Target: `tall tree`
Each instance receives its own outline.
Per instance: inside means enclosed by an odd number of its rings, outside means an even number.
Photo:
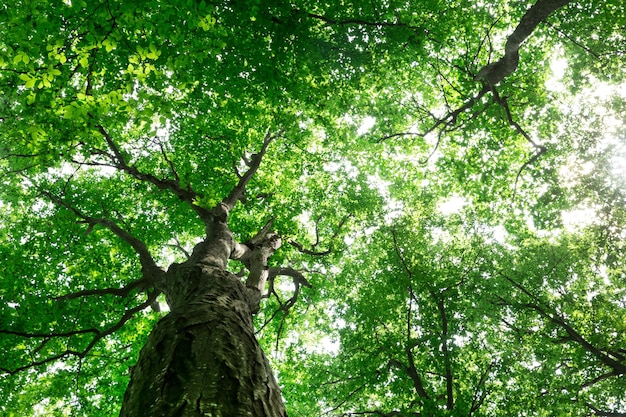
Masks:
[[[1,349],[0,411],[9,415],[252,415],[257,416],[306,415],[520,415],[533,412],[606,415],[623,413],[623,213],[621,187],[614,171],[616,153],[622,152],[624,94],[604,103],[589,100],[595,88],[623,83],[625,5],[609,0],[580,4],[566,1],[509,2],[433,1],[350,2],[170,1],[29,1],[0,5],[0,157]],[[594,215],[583,231],[564,230],[564,214],[591,209]],[[567,61],[566,74],[547,89],[550,64],[563,56]],[[257,338],[274,352],[282,394]]]

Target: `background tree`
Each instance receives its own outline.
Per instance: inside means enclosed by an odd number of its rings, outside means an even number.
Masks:
[[[104,415],[169,412],[284,415],[273,377],[254,337],[250,317],[262,292],[267,293],[255,320],[261,342],[273,357],[289,413],[299,415],[426,415],[617,414],[624,412],[623,228],[622,175],[616,167],[623,152],[623,56],[624,5],[616,1],[477,4],[473,2],[277,2],[42,2],[32,1],[1,6],[0,81],[2,259],[0,344],[4,351],[0,409],[10,415]],[[496,86],[474,79],[500,55],[512,52],[505,46],[520,26],[527,29],[515,45],[520,64]],[[574,212],[588,220],[576,228],[567,223]],[[563,74],[550,73],[556,62],[567,63]],[[162,386],[161,395],[150,397],[151,382]],[[614,97],[593,95],[614,88]]]

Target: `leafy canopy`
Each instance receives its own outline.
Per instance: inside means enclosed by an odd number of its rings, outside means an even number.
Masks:
[[[622,1],[604,0],[568,4],[548,16],[522,45],[517,69],[494,88],[474,79],[482,67],[503,55],[505,41],[533,3],[452,1],[325,2],[311,1],[50,1],[29,0],[0,5],[0,288],[1,410],[6,415],[116,415],[126,386],[128,371],[159,313],[148,308],[148,288],[140,287],[141,265],[134,248],[101,223],[92,227],[84,218],[112,221],[144,243],[162,266],[181,259],[205,233],[192,208],[166,187],[174,182],[194,195],[194,204],[208,209],[225,197],[243,171],[243,161],[259,150],[266,134],[277,134],[242,202],[231,215],[230,226],[243,242],[270,220],[287,244],[271,259],[275,266],[301,269],[314,287],[303,288],[296,302],[291,281],[279,277],[257,320],[261,341],[272,354],[289,411],[295,415],[581,415],[625,412],[624,214],[624,34],[626,11]],[[120,156],[128,163],[126,171],[113,163]]]

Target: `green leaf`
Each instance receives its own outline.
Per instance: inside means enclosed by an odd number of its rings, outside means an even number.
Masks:
[[[166,295],[159,295],[160,313],[143,305],[151,294],[202,291],[208,284],[202,280],[175,287],[165,271],[204,271],[227,260],[229,272],[278,271],[288,273],[270,277],[255,322],[257,336],[278,376],[288,415],[573,416],[624,413],[626,387],[622,372],[625,341],[626,172],[623,30],[626,3],[615,0],[569,4],[540,19],[528,18],[542,2],[404,1],[242,1],[223,4],[192,0],[129,2],[13,2],[0,27],[0,351],[0,415],[119,416],[132,369],[144,345],[159,319],[177,324],[189,318],[204,322],[176,330],[182,344],[169,355],[166,343],[144,350],[154,364],[185,357],[170,367],[179,388],[158,390],[172,397],[153,404],[183,403],[195,395],[198,407],[219,414],[184,386],[221,387],[214,402],[234,397],[266,399],[266,385],[256,387],[249,396],[224,392],[247,385],[246,378],[230,378],[262,356],[236,343],[238,355],[220,364],[223,373],[206,372],[199,384],[186,379],[220,359],[203,338],[190,336],[206,322],[218,330],[229,325],[229,317],[200,318],[201,310],[217,316],[227,310],[207,307],[201,299],[168,317]],[[516,70],[491,87],[475,77],[512,47],[507,40],[521,22],[529,22]],[[257,251],[258,233],[268,223],[283,243],[264,264],[245,251]],[[232,275],[220,271],[234,286],[233,292],[222,294],[220,285],[208,288],[207,297],[227,301],[241,292]],[[235,316],[251,320],[247,301],[221,303],[237,309]],[[221,201],[235,205],[227,216],[216,207]],[[230,408],[224,415],[248,413]]]

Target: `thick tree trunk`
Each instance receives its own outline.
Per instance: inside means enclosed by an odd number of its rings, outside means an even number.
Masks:
[[[171,265],[167,275],[168,297],[172,299],[172,311],[159,321],[141,352],[138,363],[133,369],[129,386],[126,392],[120,417],[194,417],[199,416],[226,417],[286,417],[279,389],[271,371],[268,361],[255,338],[250,307],[258,303],[259,289],[246,287],[237,277],[220,267],[202,262]]]

